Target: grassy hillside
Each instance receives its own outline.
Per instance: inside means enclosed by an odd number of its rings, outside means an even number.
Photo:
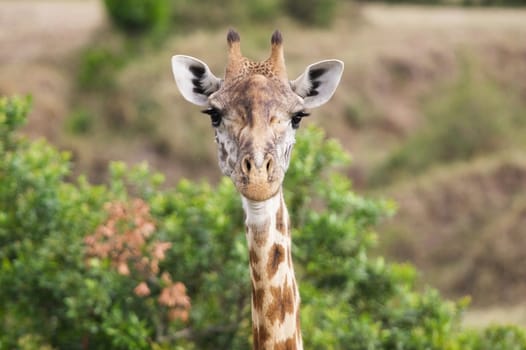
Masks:
[[[401,212],[382,229],[381,241],[384,251],[396,260],[411,260],[421,268],[424,279],[452,296],[471,294],[476,305],[482,306],[518,303],[524,293],[524,273],[520,268],[526,244],[522,238],[525,214],[526,164],[523,151],[526,136],[526,10],[387,6],[359,6],[347,4],[339,8],[335,23],[330,28],[309,28],[281,15],[255,26],[232,17],[231,23],[241,32],[243,53],[254,59],[265,59],[269,53],[269,35],[277,27],[283,32],[289,76],[294,79],[309,63],[328,58],[339,58],[347,64],[341,84],[331,103],[314,112],[307,122],[320,125],[354,155],[349,174],[358,190],[398,199]],[[79,172],[87,172],[95,181],[104,181],[107,161],[114,159],[135,163],[146,160],[168,175],[169,183],[184,177],[218,180],[213,134],[207,118],[202,116],[198,108],[186,103],[176,90],[170,70],[169,59],[174,54],[188,54],[205,60],[217,75],[221,75],[226,61],[225,25],[218,24],[212,29],[187,27],[170,35],[162,44],[125,39],[108,24],[96,2],[87,1],[76,4],[88,7],[92,26],[80,35],[82,45],[69,47],[60,37],[33,34],[34,41],[54,43],[57,50],[50,51],[27,40],[1,39],[3,47],[13,48],[0,53],[0,93],[33,92],[36,107],[26,131],[35,136],[44,135],[60,146],[72,151]],[[31,49],[21,60],[15,42]]]
[[[526,216],[526,199],[522,190],[526,182],[526,158],[524,153],[506,154],[438,169],[430,174],[393,187],[389,191],[401,206],[398,215],[385,225],[382,231],[385,235],[382,243],[391,256],[416,263],[422,269],[424,279],[440,285],[450,296],[471,295],[475,305],[508,304],[520,301],[526,291],[525,274],[522,263],[526,257],[525,253],[526,239],[524,232]]]

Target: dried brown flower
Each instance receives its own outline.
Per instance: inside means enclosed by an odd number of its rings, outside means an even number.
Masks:
[[[159,241],[152,238],[155,231],[155,224],[150,214],[150,210],[147,204],[141,199],[135,199],[130,203],[117,202],[106,203],[105,208],[108,214],[107,220],[91,235],[84,238],[88,267],[91,258],[109,259],[112,265],[119,274],[136,278],[141,281],[134,289],[135,296],[144,297],[151,296],[151,291],[146,281],[150,282],[154,281],[165,286],[158,297],[158,304],[167,307],[167,315],[169,320],[177,320],[188,321],[190,306],[190,299],[186,294],[186,288],[182,282],[173,282],[169,273],[164,272],[159,276],[160,271],[159,262],[165,259],[167,250],[171,248],[172,243]]]
[[[140,284],[135,287],[134,292],[137,296],[142,297],[148,296],[151,293],[149,288],[145,281],[140,283]]]

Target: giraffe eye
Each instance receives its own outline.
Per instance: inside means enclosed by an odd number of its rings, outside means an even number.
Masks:
[[[211,119],[211,123],[213,127],[217,127],[221,124],[222,116],[222,112],[216,108],[212,107],[202,111],[204,113],[209,115]]]
[[[301,111],[293,114],[291,120],[291,125],[293,129],[298,129],[299,127],[299,125],[303,117],[306,117],[310,114],[303,111]]]

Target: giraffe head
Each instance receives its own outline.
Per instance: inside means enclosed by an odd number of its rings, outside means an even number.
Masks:
[[[178,88],[185,99],[194,104],[205,107],[204,113],[210,116],[218,149],[219,166],[224,174],[232,179],[238,191],[245,197],[253,201],[263,201],[272,197],[280,190],[284,176],[289,164],[291,151],[295,140],[295,132],[302,118],[308,116],[307,110],[321,105],[328,101],[335,91],[343,71],[343,62],[336,60],[326,60],[309,65],[297,79],[288,81],[283,54],[282,35],[276,30],[271,37],[271,54],[265,61],[254,62],[241,55],[239,34],[231,29],[227,34],[228,50],[228,62],[225,73],[224,79],[217,78],[203,61],[189,56],[177,55],[172,57],[172,69]]]

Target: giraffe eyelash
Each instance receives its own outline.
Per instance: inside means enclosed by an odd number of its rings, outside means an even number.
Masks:
[[[306,117],[310,115],[310,114],[304,111],[300,111],[295,113],[294,113],[291,118],[291,124],[293,129],[295,129],[299,128],[299,125],[303,117]]]
[[[202,111],[202,113],[207,114],[209,115],[211,119],[211,123],[213,127],[217,127],[221,124],[222,118],[222,113],[219,109],[212,107],[211,107]]]

